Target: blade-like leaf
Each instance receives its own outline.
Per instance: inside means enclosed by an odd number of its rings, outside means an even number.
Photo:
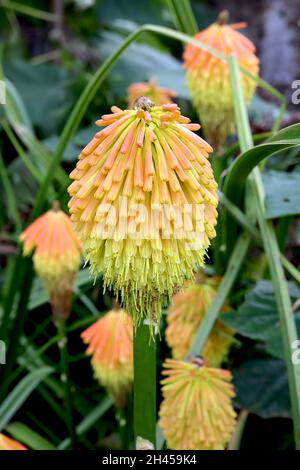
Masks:
[[[20,408],[35,388],[39,385],[41,381],[45,379],[49,374],[53,372],[53,369],[48,367],[44,367],[26,375],[15,387],[9,394],[0,406],[0,430],[2,430],[9,422],[14,415]]]
[[[11,434],[13,438],[21,442],[25,445],[29,447],[29,449],[36,450],[54,450],[55,446],[41,435],[34,431],[26,425],[20,422],[12,423],[6,427],[6,431],[7,431]]]

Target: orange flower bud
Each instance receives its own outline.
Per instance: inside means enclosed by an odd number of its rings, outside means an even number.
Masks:
[[[122,309],[113,309],[94,323],[81,334],[83,340],[88,346],[86,353],[92,356],[91,361],[95,376],[104,387],[106,387],[113,396],[118,406],[122,406],[127,394],[131,389],[133,378],[133,326],[131,317]]]
[[[48,291],[54,317],[59,318],[67,318],[70,312],[72,295],[72,286],[76,272],[78,271],[80,264],[80,243],[76,236],[69,217],[63,211],[59,210],[57,202],[54,202],[53,208],[38,218],[21,234],[20,238],[24,245],[23,251],[25,255],[29,255],[34,249],[33,262],[37,273],[41,278],[45,288]]]
[[[17,441],[1,433],[0,434],[0,450],[28,450],[28,449]]]
[[[187,72],[187,84],[191,94],[192,100],[198,112],[205,134],[214,147],[217,148],[223,145],[228,135],[234,133],[235,129],[234,110],[229,74],[229,68],[227,62],[203,50],[192,44],[187,44],[184,53],[184,66]],[[226,14],[222,11],[218,21],[194,36],[195,39],[204,44],[227,56],[234,55],[239,65],[243,67],[253,75],[258,75],[259,67],[259,60],[255,54],[255,45],[236,30],[247,26],[243,23],[233,24],[226,24]],[[257,84],[243,73],[241,79],[245,99],[248,104],[251,100]]]

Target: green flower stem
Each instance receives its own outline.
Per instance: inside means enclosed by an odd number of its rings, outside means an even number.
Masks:
[[[280,259],[280,251],[278,245],[274,228],[271,221],[265,220],[264,194],[259,167],[255,167],[250,176],[249,175],[252,192],[256,200],[256,214],[258,221],[264,247],[268,262],[273,284],[278,311],[284,348],[284,352],[287,369],[291,403],[291,410],[293,419],[295,443],[297,449],[300,449],[300,364],[293,364],[292,359],[293,350],[292,345],[298,338],[293,312],[287,285]],[[231,83],[233,95],[237,127],[241,150],[245,151],[253,146],[247,111],[245,105],[240,77],[239,67],[235,58],[230,56],[229,62]]]
[[[140,438],[146,439],[152,443],[155,450],[156,446],[156,344],[155,337],[152,339],[149,325],[141,322],[136,331],[134,337],[134,429],[135,439]]]
[[[71,446],[74,451],[76,444],[76,431],[74,426],[73,415],[72,399],[71,394],[71,385],[69,368],[69,364],[67,344],[66,323],[65,319],[59,319],[54,323],[56,323],[58,335],[58,347],[60,352],[61,370],[61,380],[63,384],[64,388],[64,399],[66,408],[67,424],[69,431]]]
[[[249,414],[250,413],[246,410],[242,410],[239,415],[237,421],[236,429],[235,430],[231,440],[228,446],[228,450],[240,450],[240,448],[242,437],[245,427]]]

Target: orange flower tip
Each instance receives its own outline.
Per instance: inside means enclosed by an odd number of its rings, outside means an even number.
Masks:
[[[1,433],[0,434],[0,451],[3,450],[28,450],[26,447],[17,441]]]
[[[227,136],[235,132],[235,124],[233,100],[227,61],[217,57],[209,52],[200,49],[190,42],[184,49],[184,66],[187,72],[187,85],[190,91],[193,103],[198,113],[206,136],[216,149],[220,148],[226,140]],[[259,71],[259,59],[255,56],[255,45],[237,30],[246,26],[245,23],[228,24],[228,11],[222,11],[215,23],[195,35],[193,38],[223,55],[236,57],[238,64],[256,77]],[[257,84],[248,75],[242,74],[241,80],[244,96],[247,103],[251,100]],[[220,86],[223,92],[220,93]]]
[[[120,405],[131,388],[133,379],[133,326],[131,317],[122,309],[118,306],[103,316],[84,331],[81,335],[83,340],[88,346],[86,353],[91,356],[91,361],[95,376],[101,384],[108,389],[118,403]]]
[[[208,143],[194,132],[199,126],[180,114],[180,109],[175,103],[152,106],[147,97],[141,97],[136,108],[117,111],[100,120],[103,127],[96,135],[99,140],[93,139],[85,148],[85,157],[79,160],[71,175],[73,181],[68,190],[71,197],[69,207],[74,227],[82,243],[86,258],[90,262],[92,275],[102,274],[105,288],[113,289],[124,308],[132,314],[135,326],[145,317],[152,323],[159,321],[162,303],[167,302],[175,289],[182,286],[187,279],[192,279],[196,268],[203,265],[206,252],[215,233],[218,200],[217,187],[208,158],[212,148]],[[187,206],[190,210],[190,216],[186,217]]]
[[[23,251],[24,255],[28,255],[33,252],[33,261],[36,272],[40,276],[49,295],[53,310],[53,312],[60,312],[65,317],[70,306],[72,291],[72,286],[75,275],[79,268],[81,259],[81,244],[74,230],[69,216],[60,209],[58,201],[54,201],[52,209],[48,211],[38,218],[21,234],[20,239],[23,243]]]

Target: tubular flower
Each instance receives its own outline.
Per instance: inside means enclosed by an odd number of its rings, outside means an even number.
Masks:
[[[223,450],[228,443],[234,430],[236,414],[231,403],[231,398],[235,395],[231,382],[232,377],[230,371],[202,366],[200,359],[190,363],[167,359],[164,365],[165,369],[163,373],[166,377],[162,382],[163,399],[159,413],[160,417],[159,423],[162,429],[169,448],[177,450]]]
[[[172,98],[176,97],[176,93],[170,89],[161,87],[158,86],[155,80],[151,80],[148,82],[134,83],[128,87],[127,94],[127,101],[129,108],[132,108],[139,97],[144,96],[149,99],[154,103],[159,106],[169,103],[174,103]]]
[[[209,278],[198,276],[198,283],[188,283],[184,290],[177,293],[173,296],[172,304],[168,307],[167,316],[166,341],[172,350],[172,354],[175,359],[184,359],[187,355],[195,334],[216,295],[220,278],[215,277]],[[212,367],[219,367],[226,358],[233,340],[234,331],[225,326],[221,322],[217,321],[204,347],[202,354],[208,365]],[[228,310],[228,306],[224,305],[222,311],[224,314]]]
[[[21,444],[19,442],[12,439],[1,433],[0,434],[0,450],[27,450],[27,448]]]
[[[192,100],[197,110],[206,135],[209,140],[216,148],[223,145],[228,135],[234,133],[234,110],[229,75],[229,68],[227,63],[221,59],[203,50],[192,44],[187,44],[184,53],[184,66],[187,71],[187,85],[191,93]],[[194,36],[195,39],[224,55],[235,55],[238,64],[254,75],[258,75],[259,67],[259,60],[255,54],[255,46],[250,40],[236,30],[245,27],[246,23],[226,24],[228,13],[222,11],[218,21]],[[243,73],[241,77],[244,96],[247,103],[251,102],[256,86],[254,81]]]
[[[54,317],[57,318],[67,318],[70,312],[72,296],[72,286],[75,275],[79,268],[80,264],[80,243],[73,229],[69,216],[59,209],[58,201],[55,201],[52,209],[48,211],[37,219],[21,234],[20,239],[24,242],[23,255],[29,255],[34,249],[33,260],[34,266],[37,273],[42,279],[45,289],[48,291]]]
[[[193,277],[193,272],[196,266],[202,265],[206,250],[215,234],[217,195],[217,187],[207,155],[213,150],[207,143],[192,131],[198,129],[200,125],[190,124],[188,118],[181,116],[180,110],[176,104],[168,104],[161,106],[152,106],[147,98],[141,97],[135,109],[123,111],[116,107],[112,107],[113,114],[105,115],[97,124],[104,127],[80,154],[76,169],[70,175],[74,181],[69,188],[71,198],[69,205],[75,228],[82,241],[93,274],[103,273],[104,287],[113,288],[117,295],[120,290],[124,308],[133,314],[135,326],[146,316],[151,324],[159,318],[162,302],[171,296],[175,287],[183,285],[185,280]]]
[[[133,326],[131,317],[123,309],[114,309],[107,313],[88,328],[81,335],[83,340],[88,346],[86,353],[92,356],[91,361],[95,376],[102,385],[107,388],[114,397],[116,403],[120,406],[124,403],[124,399],[131,388],[133,377]]]

